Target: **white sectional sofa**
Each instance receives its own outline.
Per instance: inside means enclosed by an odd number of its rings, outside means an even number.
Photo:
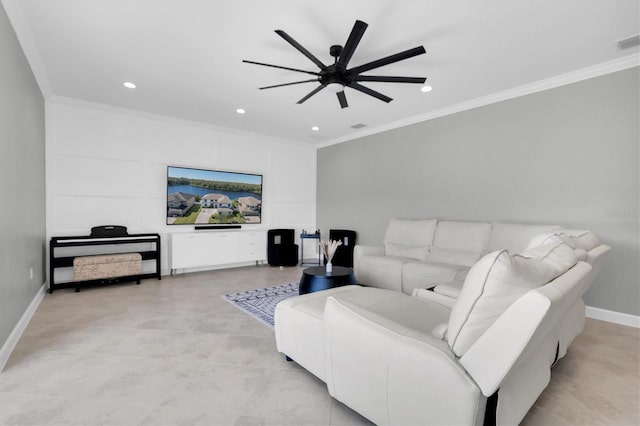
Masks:
[[[428,288],[454,280],[462,282],[471,266],[485,254],[496,250],[505,249],[512,253],[518,253],[524,250],[533,242],[534,238],[562,231],[561,227],[554,225],[529,225],[505,223],[487,223],[426,220],[408,220],[394,219],[389,223],[382,246],[356,246],[354,250],[354,271],[358,282],[370,286],[400,291],[410,294],[417,288]]]
[[[277,305],[275,315],[276,348],[325,382],[331,395],[377,424],[518,424],[550,381],[550,366],[565,355],[568,347],[584,326],[584,304],[581,297],[591,284],[608,248],[586,231],[567,231],[553,226],[393,220],[390,225],[382,248],[356,247],[355,265],[358,281],[370,287],[346,286],[290,298]],[[435,292],[433,287],[456,278],[464,283],[454,297]],[[464,245],[464,236],[469,236],[470,244]]]

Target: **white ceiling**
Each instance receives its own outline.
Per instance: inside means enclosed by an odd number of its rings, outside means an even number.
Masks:
[[[2,0],[45,95],[75,98],[248,131],[296,141],[323,144],[344,140],[378,129],[393,127],[397,123],[445,110],[462,103],[602,63],[638,57],[638,46],[625,50],[617,49],[617,41],[640,33],[638,0],[454,1],[344,0],[340,1],[266,0],[225,1],[213,0]],[[246,59],[317,71],[315,65],[273,32],[277,28],[285,31],[325,63],[333,62],[327,49],[333,44],[344,44],[356,18],[370,24],[349,65],[354,66],[423,44],[428,53],[366,73],[372,75],[426,76],[434,91],[423,94],[418,84],[365,83],[395,100],[388,104],[347,88],[349,108],[341,110],[335,95],[323,90],[300,106],[295,103],[316,86],[312,83],[260,91],[260,86],[305,80],[311,75],[241,63]],[[125,80],[137,84],[135,91],[122,87]],[[361,132],[349,128],[356,123],[368,124]],[[239,106],[247,110],[243,116],[234,112]],[[311,130],[313,125],[321,127],[319,133]]]

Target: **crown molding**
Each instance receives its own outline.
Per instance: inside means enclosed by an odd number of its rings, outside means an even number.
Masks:
[[[39,52],[31,35],[31,32],[18,1],[2,0],[2,4],[12,26],[15,34],[23,51],[25,57],[30,66],[36,81],[44,98],[47,99],[52,96],[52,89]]]
[[[516,98],[562,86],[582,81],[631,68],[640,66],[640,54],[637,53],[623,57],[542,80],[495,93],[425,113],[412,116],[386,124],[372,127],[340,137],[316,144],[318,149],[383,132],[399,128],[445,116]]]

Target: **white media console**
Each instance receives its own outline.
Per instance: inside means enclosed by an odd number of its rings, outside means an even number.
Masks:
[[[199,268],[211,266],[232,265],[250,262],[263,262],[267,257],[267,250],[266,231],[255,231],[233,230],[226,231],[206,230],[208,231],[181,232],[170,234],[169,257],[169,265],[173,276],[178,269]]]

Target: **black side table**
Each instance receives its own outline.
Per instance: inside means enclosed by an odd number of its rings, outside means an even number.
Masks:
[[[318,255],[318,260],[317,265],[321,265],[322,253],[318,246],[321,240],[321,236],[319,232],[318,233],[310,234],[304,233],[300,234],[301,245],[301,259],[300,266],[308,266],[316,263],[305,263],[304,252],[304,239],[310,239],[317,240],[316,249],[318,249],[319,254]]]
[[[300,280],[299,289],[299,295],[328,289],[346,285],[356,285],[357,283],[352,269],[338,266],[333,266],[333,269],[331,273],[327,273],[324,266],[317,266],[304,269],[303,274]]]

